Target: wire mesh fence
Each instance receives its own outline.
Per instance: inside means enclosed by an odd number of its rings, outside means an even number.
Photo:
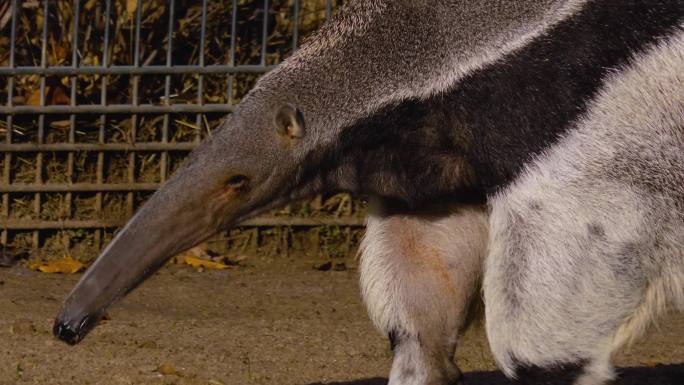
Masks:
[[[47,250],[92,257],[147,197],[180,165],[186,154],[228,114],[261,74],[267,72],[299,46],[302,40],[335,12],[338,5],[336,0],[122,0],[23,0],[11,0],[0,6],[0,132],[1,203],[0,222],[2,244],[38,252]],[[290,227],[360,226],[362,203],[341,195],[294,204],[277,212],[248,221],[240,226]],[[223,239],[237,239],[235,234],[225,234]],[[350,239],[352,230],[342,229]]]

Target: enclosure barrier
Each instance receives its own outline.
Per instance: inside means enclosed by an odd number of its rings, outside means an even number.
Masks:
[[[38,249],[59,232],[69,245],[81,239],[98,251],[114,229],[122,225],[147,196],[164,182],[186,154],[229,113],[259,75],[268,71],[299,45],[302,36],[315,29],[323,19],[330,17],[337,5],[334,0],[237,0],[230,1],[134,0],[59,0],[27,1],[11,0],[0,7],[0,85],[7,93],[0,92],[0,111],[4,140],[0,145],[2,169],[1,243]],[[361,216],[347,212],[343,215],[311,216],[279,216],[271,214],[243,222],[241,226],[316,226],[325,225],[358,226],[362,224]]]

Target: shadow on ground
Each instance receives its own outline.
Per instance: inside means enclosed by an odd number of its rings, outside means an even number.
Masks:
[[[674,364],[672,365],[660,365],[653,367],[645,367],[619,368],[620,378],[614,382],[614,385],[682,385],[684,382],[684,364]],[[471,372],[465,374],[464,385],[509,385],[513,383],[506,379],[501,372],[495,371],[490,372]],[[327,385],[387,385],[387,378],[372,378],[347,382],[328,383]],[[552,379],[548,379],[541,382],[522,382],[526,385],[557,385]],[[322,383],[315,383],[309,385],[325,385]]]
[[[372,379],[354,380],[356,381],[345,382],[325,383],[327,384],[319,383],[313,383],[308,385],[387,385],[387,378],[370,378]]]

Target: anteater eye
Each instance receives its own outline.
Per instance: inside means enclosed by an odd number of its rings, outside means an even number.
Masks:
[[[236,190],[244,189],[248,185],[249,179],[246,175],[237,174],[230,177],[226,180],[225,185],[230,188]]]

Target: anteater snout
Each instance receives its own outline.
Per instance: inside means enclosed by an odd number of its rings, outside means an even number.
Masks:
[[[59,339],[71,345],[75,345],[79,339],[77,331],[72,329],[68,324],[64,323],[58,319],[56,319],[54,325],[53,330],[53,334]]]
[[[59,318],[56,319],[53,328],[53,333],[55,337],[70,345],[75,345],[86,335],[93,326],[92,317],[86,316],[78,324],[72,324]]]

